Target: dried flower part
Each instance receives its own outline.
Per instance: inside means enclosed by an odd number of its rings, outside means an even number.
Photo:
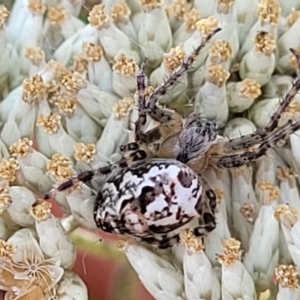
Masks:
[[[240,249],[241,243],[237,240],[233,238],[229,238],[231,239],[225,240],[222,244],[222,248],[224,252],[223,254],[217,254],[217,259],[220,263],[225,265],[227,266],[231,266],[237,261],[240,259]]]
[[[220,87],[224,86],[230,75],[231,74],[220,65],[212,65],[208,67],[208,73],[207,80],[215,85],[220,88]]]
[[[282,222],[282,223],[285,227],[289,228],[293,227],[298,220],[298,212],[296,209],[285,204],[282,204],[277,207],[274,214],[275,219]]]
[[[290,62],[293,67],[293,68],[298,69],[299,67],[299,65],[296,58],[294,54],[291,54],[290,57]],[[294,49],[299,55],[300,53],[300,46],[299,46]]]
[[[10,14],[10,13],[7,8],[3,5],[0,5],[0,30],[4,28],[4,25]]]
[[[144,9],[147,11],[153,10],[153,9],[161,7],[163,3],[163,0],[140,0],[140,2]]]
[[[59,82],[68,92],[76,94],[79,90],[87,87],[88,82],[86,78],[85,74],[80,73],[75,71],[71,71],[65,70],[58,74],[58,80]]]
[[[286,24],[290,27],[299,19],[300,15],[300,11],[292,10],[290,14],[289,15],[286,20]]]
[[[131,13],[131,12],[128,6],[124,1],[123,3],[119,3],[115,5],[111,8],[110,15],[113,22],[117,23],[121,23],[125,24],[128,23]]]
[[[220,190],[222,189],[217,188],[215,189],[214,190],[216,197],[217,203],[219,203],[223,200],[224,200],[225,195],[224,191]]]
[[[22,97],[23,101],[29,104],[32,104],[35,100],[35,102],[39,102],[44,97],[46,89],[42,78],[40,75],[35,75],[31,77],[24,80],[22,85],[23,91]]]
[[[188,4],[186,0],[174,0],[172,4],[168,5],[167,4],[165,8],[168,18],[176,18],[179,20],[183,20],[185,16],[185,14],[189,12],[191,8],[191,4],[189,2]],[[200,20],[200,17],[199,18]]]
[[[209,34],[214,30],[218,28],[218,21],[216,17],[215,16],[211,16],[205,19],[200,20],[197,22],[196,23],[196,29],[202,33],[205,36]]]
[[[183,19],[184,17],[185,27],[186,31],[191,31],[196,29],[196,24],[201,18],[201,14],[197,9],[193,8],[192,9],[188,11],[185,13]]]
[[[259,189],[268,195],[266,198],[267,198],[267,201],[273,201],[278,199],[280,195],[280,191],[279,187],[274,185],[270,182],[266,180],[262,180],[258,185]],[[267,204],[266,202],[265,204]]]
[[[63,7],[49,7],[47,13],[47,19],[50,23],[54,25],[57,24],[61,25],[62,24],[68,19],[68,15],[67,10]]]
[[[287,288],[298,288],[299,285],[298,276],[299,275],[297,271],[295,266],[291,265],[279,265],[279,266],[275,268],[275,279],[278,284],[282,287]]]
[[[34,14],[39,15],[45,14],[43,13],[47,10],[46,9],[45,5],[44,5],[42,0],[28,0],[28,6],[29,10]]]
[[[26,157],[29,152],[30,152],[32,148],[33,142],[27,138],[22,138],[24,139],[20,139],[14,143],[9,147],[10,154],[15,157],[20,158]]]
[[[127,248],[130,243],[131,245],[132,240],[128,238],[124,237],[123,237],[119,239],[118,238],[117,244],[116,246],[118,250],[122,251],[126,251]]]
[[[61,113],[69,117],[72,117],[77,107],[77,102],[76,98],[68,95],[63,95],[63,96],[59,98],[59,99],[55,104],[58,108],[60,113]]]
[[[32,207],[30,211],[31,215],[38,221],[42,221],[47,220],[50,216],[51,218],[51,210],[52,206],[50,202],[46,201],[42,201],[42,202]]]
[[[255,40],[255,50],[260,53],[265,54],[263,55],[269,56],[272,54],[276,46],[276,43],[274,38],[272,34],[265,32],[260,32],[256,35]]]
[[[293,169],[283,166],[282,166],[277,169],[277,178],[281,181],[285,181],[291,179],[295,176],[295,173]]]
[[[38,66],[45,60],[45,54],[43,50],[39,47],[28,47],[27,49],[26,47],[25,57],[28,58],[33,65]]]
[[[117,72],[126,76],[135,76],[139,69],[137,64],[134,60],[133,58],[123,55],[125,54],[121,54],[115,58],[116,63],[113,66],[113,70]]]
[[[216,64],[220,63],[225,62],[233,56],[233,52],[230,43],[224,40],[216,40],[212,45],[209,51],[210,59],[211,63]]]
[[[94,61],[92,62],[99,61],[100,61],[103,56],[103,51],[101,47],[92,43],[84,43],[83,45],[83,49],[86,55],[86,59],[89,61]]]
[[[9,160],[3,159],[0,163],[0,178],[4,179],[10,182],[13,182],[16,178],[16,171],[21,168],[20,167],[16,159],[14,158],[10,158]]]
[[[49,134],[53,134],[57,133],[60,127],[61,123],[61,116],[56,113],[51,113],[48,115],[41,114],[36,123],[37,127],[38,126],[44,127],[44,130]]]
[[[16,249],[14,245],[7,242],[1,239],[0,240],[0,260],[3,259],[10,261],[12,261],[11,260]]]
[[[115,117],[118,120],[120,120],[125,117],[129,115],[129,114],[133,108],[135,102],[134,99],[130,98],[131,97],[126,97],[120,100],[114,105],[113,110]]]
[[[185,246],[189,253],[196,253],[200,252],[204,250],[204,246],[201,240],[201,239],[196,237],[191,229],[189,229],[182,231],[180,234],[180,239],[181,241]]]
[[[275,25],[279,23],[281,15],[281,8],[280,4],[278,0],[262,0],[258,5],[258,11],[259,19],[262,25],[267,24],[271,24]]]
[[[68,71],[67,70],[65,66],[61,63],[53,60],[51,60],[47,63],[47,67],[48,65],[51,70],[52,68],[54,72],[57,77],[61,74],[63,74]]]
[[[63,94],[61,85],[59,85],[55,80],[51,80],[53,81],[48,82],[45,87],[46,97],[49,102],[50,103],[52,104],[57,103],[62,96]]]
[[[233,7],[235,1],[233,0],[219,0],[218,3],[218,7],[217,9],[218,13],[227,14],[228,14],[232,11],[232,7]]]
[[[180,45],[176,47],[171,49],[169,53],[164,54],[163,58],[163,62],[164,66],[168,69],[169,72],[175,71],[174,70],[181,65],[185,58],[186,54],[182,47]]]
[[[88,20],[91,25],[92,26],[100,30],[109,27],[110,18],[108,14],[105,13],[105,5],[101,4],[97,5],[94,5],[88,16]]]
[[[155,88],[155,87],[150,85],[146,87],[145,92],[145,99],[148,99],[153,92],[154,92]]]
[[[74,55],[73,60],[73,67],[72,69],[76,72],[83,73],[87,73],[88,69],[88,62],[87,58],[82,55]]]
[[[47,167],[47,171],[56,177],[56,179],[60,182],[62,182],[71,177],[75,174],[74,173],[71,168],[71,161],[66,157],[59,153],[55,153],[52,157],[50,161],[48,162]]]
[[[96,148],[95,144],[89,144],[85,145],[84,143],[78,143],[74,145],[75,151],[75,152],[74,156],[77,161],[81,161],[86,163],[90,163],[94,158],[96,153]]]
[[[12,200],[9,191],[9,187],[7,186],[3,186],[5,187],[0,187],[0,215],[3,214],[3,213],[12,202]]]
[[[254,220],[254,218],[256,211],[254,204],[249,203],[245,203],[240,209],[241,214],[243,215],[247,222],[253,224]]]
[[[239,93],[240,96],[245,96],[249,98],[254,100],[256,99],[262,94],[261,90],[261,86],[256,80],[250,79],[244,79],[242,82],[242,87]]]

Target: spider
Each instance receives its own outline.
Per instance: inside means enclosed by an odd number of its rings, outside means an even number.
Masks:
[[[116,163],[97,169],[89,170],[81,173],[62,184],[45,196],[45,200],[51,198],[53,192],[66,190],[78,182],[87,182],[97,176],[108,175],[107,181],[101,186],[96,198],[94,208],[94,219],[97,226],[106,232],[126,236],[155,245],[160,248],[168,248],[179,241],[179,235],[183,229],[192,228],[195,235],[200,237],[213,230],[216,226],[215,216],[216,204],[216,196],[214,192],[201,174],[206,168],[233,168],[248,164],[262,156],[279,141],[286,138],[300,128],[300,120],[290,122],[278,128],[280,117],[300,88],[300,74],[295,80],[283,99],[278,108],[265,127],[250,134],[231,139],[225,138],[217,139],[217,125],[213,122],[204,120],[193,114],[184,121],[177,113],[162,108],[157,105],[158,100],[192,67],[194,61],[201,50],[219,29],[204,37],[202,42],[182,64],[179,68],[175,70],[165,82],[156,88],[146,101],[145,94],[145,80],[144,63],[137,77],[138,105],[139,116],[135,124],[135,141],[121,146],[120,150],[123,154],[121,160]],[[157,121],[162,125],[149,131],[145,132],[147,117]],[[148,144],[158,142],[158,151],[149,158]],[[300,64],[300,56],[296,51],[291,50],[297,59]]]

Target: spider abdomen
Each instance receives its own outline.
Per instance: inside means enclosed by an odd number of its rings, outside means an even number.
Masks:
[[[117,173],[112,175],[102,187],[97,196],[94,213],[94,218],[97,226],[107,232],[137,237],[146,240],[150,239],[157,235],[164,239],[174,236],[177,229],[183,226],[192,220],[201,216],[202,212],[202,185],[197,175],[186,165],[178,161],[171,159],[152,159],[145,161],[137,162],[121,170]]]

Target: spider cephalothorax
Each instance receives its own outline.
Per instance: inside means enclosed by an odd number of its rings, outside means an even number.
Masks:
[[[247,135],[232,139],[218,138],[216,123],[192,116],[185,120],[177,113],[162,108],[157,105],[158,100],[191,68],[195,59],[200,51],[218,30],[214,30],[202,42],[182,64],[163,84],[155,89],[146,100],[145,95],[145,77],[143,65],[137,77],[138,103],[139,116],[135,124],[135,135],[136,141],[120,147],[124,155],[120,161],[109,166],[83,172],[58,187],[53,191],[61,191],[73,186],[77,181],[86,182],[97,176],[109,174],[108,178],[98,192],[94,209],[94,218],[97,226],[107,232],[133,237],[164,248],[176,243],[179,239],[179,234],[184,228],[192,227],[195,235],[200,236],[214,229],[216,225],[215,219],[216,195],[201,174],[206,168],[228,168],[237,167],[250,163],[263,155],[279,141],[286,138],[291,134],[300,129],[300,120],[290,121],[278,128],[280,118],[300,88],[300,76],[298,76],[290,89],[284,97],[278,109],[264,128]],[[145,132],[147,117],[159,122],[160,126]],[[148,158],[146,149],[150,143],[156,143],[158,150],[152,154],[155,158]],[[300,61],[299,53],[293,52],[298,62]],[[51,192],[46,197],[51,197]]]

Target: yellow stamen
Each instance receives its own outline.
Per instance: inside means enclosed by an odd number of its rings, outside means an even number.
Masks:
[[[23,91],[22,97],[23,101],[29,104],[31,104],[34,102],[40,102],[43,98],[45,94],[46,89],[42,78],[40,75],[35,75],[31,77],[24,80],[22,85]]]
[[[23,158],[26,157],[31,150],[32,148],[33,142],[27,138],[22,138],[24,139],[20,139],[16,142],[12,144],[9,148],[10,154],[15,157],[19,158]]]
[[[254,204],[246,203],[240,208],[240,211],[242,215],[243,215],[247,222],[248,222],[252,224],[254,222],[254,218],[256,211]]]
[[[14,158],[10,158],[9,160],[3,159],[0,163],[0,178],[4,179],[10,182],[13,182],[16,178],[16,171],[20,169],[20,167],[16,159]]]
[[[109,27],[110,18],[108,14],[105,13],[105,5],[101,4],[97,5],[94,5],[92,9],[89,14],[88,20],[92,26],[100,30],[105,28]]]
[[[283,225],[288,228],[292,228],[298,220],[298,212],[296,209],[284,204],[277,206],[275,213],[274,214],[275,219],[282,222]]]
[[[90,163],[94,159],[96,152],[96,148],[95,144],[89,144],[85,145],[84,143],[78,143],[74,145],[75,151],[75,152],[74,156],[77,161],[81,161],[86,163]]]
[[[208,73],[207,80],[215,85],[220,88],[220,87],[224,86],[230,75],[231,74],[220,65],[212,65],[208,67]]]
[[[228,42],[224,40],[216,40],[211,47],[209,52],[210,58],[210,60],[212,64],[216,64],[220,63],[225,62],[230,58],[233,56],[232,48],[229,42]]]
[[[132,110],[135,102],[134,99],[133,99],[129,97],[126,97],[120,100],[114,105],[113,110],[115,117],[118,120],[120,120],[125,117],[129,115],[129,114]]]
[[[220,263],[225,265],[228,266],[232,266],[236,261],[240,260],[240,249],[241,243],[237,240],[233,238],[229,238],[231,239],[225,240],[222,244],[222,248],[224,252],[223,254],[217,254],[217,258]]]
[[[218,21],[215,16],[211,16],[205,19],[200,20],[196,22],[196,29],[202,33],[205,36],[209,34],[214,30],[218,28]]]
[[[3,5],[0,5],[0,30],[4,28],[4,25],[10,14],[10,13],[7,8]]]
[[[40,15],[44,14],[44,13],[46,9],[45,5],[43,5],[43,1],[41,0],[28,0],[28,7],[30,11],[34,14]]]
[[[9,191],[9,187],[7,186],[5,186],[0,188],[0,215],[3,214],[3,213],[6,209],[12,202],[12,200]]]
[[[121,23],[125,24],[128,23],[131,13],[131,12],[127,4],[125,2],[123,3],[119,3],[115,5],[111,8],[110,15],[112,19],[115,23]]]
[[[258,52],[267,56],[270,56],[273,52],[276,46],[276,43],[274,38],[272,34],[265,32],[260,32],[256,35],[255,40],[255,50]]]
[[[279,265],[279,266],[275,268],[275,279],[276,281],[281,287],[286,288],[295,289],[293,288],[298,288],[299,285],[298,276],[299,275],[297,271],[295,266],[291,265]]]
[[[43,221],[51,217],[51,210],[52,206],[50,202],[46,201],[44,201],[32,207],[30,210],[31,215],[38,221]]]
[[[196,237],[191,229],[187,229],[180,233],[180,239],[181,241],[185,246],[188,251],[192,253],[198,253],[204,250],[204,246],[201,240],[201,239]]]
[[[163,3],[163,0],[140,0],[140,2],[144,9],[147,11],[153,10],[153,9],[161,7]]]
[[[275,25],[279,23],[281,15],[281,8],[280,4],[278,0],[262,0],[258,5],[258,11],[259,19],[263,26],[265,24],[270,24]]]
[[[45,128],[43,129],[49,134],[53,134],[57,133],[60,127],[61,123],[61,117],[56,113],[51,113],[48,115],[41,114],[36,123],[37,126],[41,126]]]
[[[261,85],[256,81],[252,79],[244,79],[242,82],[242,87],[239,93],[240,96],[245,96],[249,98],[254,100],[256,99],[262,94],[261,89]]]
[[[61,25],[62,24],[68,19],[68,15],[67,10],[63,7],[49,7],[47,13],[47,19],[50,23],[54,25],[57,24]]]
[[[115,58],[116,63],[113,66],[113,70],[117,72],[126,76],[135,76],[137,73],[139,68],[138,67],[137,63],[132,58],[128,57],[123,54],[120,54],[119,56]]]
[[[86,55],[86,59],[89,61],[94,61],[92,62],[99,61],[100,61],[103,56],[103,51],[101,47],[97,45],[90,43],[84,43],[83,45],[83,49]]]

